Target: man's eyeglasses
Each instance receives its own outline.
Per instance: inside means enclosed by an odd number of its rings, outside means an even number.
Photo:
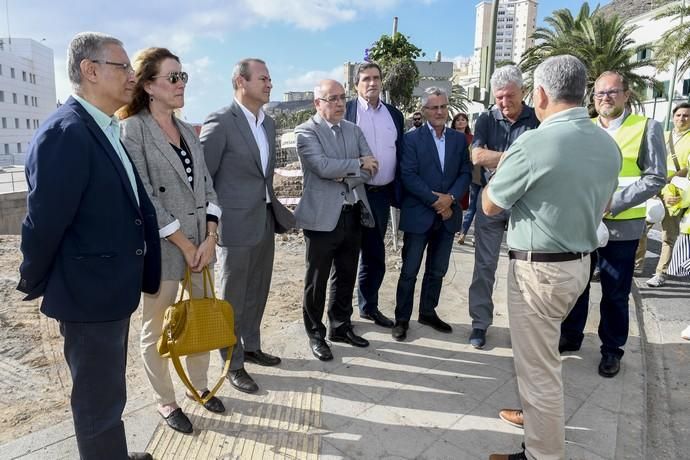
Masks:
[[[421,118],[415,118],[417,117],[413,118],[413,121],[420,121],[423,119]]]
[[[448,108],[448,104],[441,104],[443,105],[428,106],[424,106],[425,109],[432,111],[445,110]]]
[[[170,72],[169,74],[150,77],[153,79],[162,78],[166,78],[171,84],[175,84],[182,80],[183,84],[188,82],[188,73],[183,71],[179,72]]]
[[[91,60],[92,62],[100,64],[105,64],[117,67],[126,72],[130,74],[134,74],[134,70],[132,67],[130,63],[122,63],[105,60]]]
[[[599,91],[594,93],[594,98],[601,100],[607,97],[611,97],[613,98],[625,92],[623,89],[619,88],[620,89],[615,89],[604,91]]]
[[[345,102],[347,100],[347,96],[344,94],[340,95],[336,95],[330,96],[326,98],[318,98],[318,99],[328,103],[335,103],[339,101],[341,102]]]

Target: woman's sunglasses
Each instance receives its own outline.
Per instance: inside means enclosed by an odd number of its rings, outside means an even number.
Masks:
[[[171,84],[175,84],[181,81],[186,84],[188,81],[188,76],[187,72],[180,71],[182,72],[170,72],[169,74],[150,77],[153,79],[162,78],[166,78]]]

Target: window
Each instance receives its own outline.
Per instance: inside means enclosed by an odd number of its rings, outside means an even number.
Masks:
[[[19,118],[15,118],[14,121],[15,121],[14,125],[15,123],[15,129],[19,129]]]
[[[4,74],[3,73],[2,70],[2,66],[0,63],[0,75]]]
[[[15,93],[13,93],[13,103],[16,104],[17,104],[17,99],[18,101],[17,94]]]
[[[690,95],[690,79],[687,79],[683,80],[682,90],[682,94],[683,96],[687,96]]]
[[[34,97],[35,105],[33,106],[37,107],[39,106],[38,102],[38,98],[36,97]]]
[[[646,46],[645,48],[639,49],[636,54],[637,61],[645,60],[647,59],[651,59],[652,55],[652,48],[648,48]]]
[[[18,142],[17,145],[17,153],[22,153],[22,146],[20,142]]]
[[[0,102],[4,102],[5,101],[4,92],[5,91],[0,90]]]
[[[11,78],[13,78],[14,80],[15,76],[15,70],[12,66],[11,69]]]
[[[24,104],[28,106],[29,104],[29,97],[28,95],[24,95]]]
[[[4,150],[5,154],[10,154],[10,151],[9,144],[4,144]]]
[[[31,129],[31,121],[30,119],[26,119],[26,129]]]
[[[6,117],[2,117],[2,128],[5,129],[7,128],[7,119]]]
[[[27,80],[27,75],[26,71],[22,71],[22,80],[26,82]]]

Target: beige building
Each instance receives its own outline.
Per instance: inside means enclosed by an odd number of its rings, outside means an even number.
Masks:
[[[519,62],[525,50],[534,45],[534,40],[530,38],[536,28],[537,0],[500,0],[497,18],[496,40],[495,47],[495,62],[506,61]],[[474,52],[471,65],[471,73],[476,75],[480,74],[482,49],[489,46],[491,38],[491,23],[492,1],[482,1],[476,5],[475,40]]]

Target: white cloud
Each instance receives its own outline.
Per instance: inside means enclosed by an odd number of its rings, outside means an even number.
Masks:
[[[289,91],[312,91],[322,79],[332,79],[341,82],[344,80],[344,70],[343,66],[338,66],[330,70],[313,70],[305,72],[302,74],[285,80],[284,87]]]

